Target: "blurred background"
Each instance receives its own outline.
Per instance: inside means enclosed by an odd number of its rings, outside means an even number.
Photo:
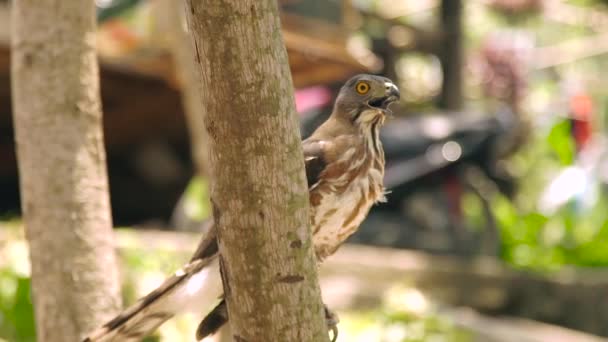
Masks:
[[[387,159],[385,184],[390,191],[388,202],[374,208],[356,236],[321,268],[324,299],[341,317],[339,341],[599,341],[608,338],[608,151],[606,136],[608,115],[608,21],[608,0],[281,0],[280,4],[283,35],[289,56],[303,138],[312,132],[329,114],[335,94],[345,80],[356,73],[378,73],[393,79],[401,88],[402,100],[381,133]],[[195,165],[204,170],[204,156],[189,147],[198,138],[188,114],[197,111],[191,92],[196,90],[182,15],[169,0],[96,0],[99,26],[98,39],[105,135],[113,214],[122,266],[126,304],[152,288],[190,256],[202,224],[210,215],[205,174],[196,174]],[[0,341],[34,341],[35,335],[29,291],[29,268],[20,219],[18,177],[11,116],[10,81],[10,3],[0,0]],[[188,341],[196,323],[186,318],[168,323],[151,341]]]

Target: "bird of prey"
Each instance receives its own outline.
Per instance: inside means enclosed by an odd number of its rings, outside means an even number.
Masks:
[[[343,242],[356,231],[373,204],[385,200],[383,182],[385,159],[378,132],[390,110],[389,105],[400,98],[399,90],[390,79],[372,75],[362,74],[350,78],[339,92],[331,116],[309,138],[303,141],[303,146],[310,201],[310,223],[315,251],[319,262],[334,253]],[[208,313],[197,329],[196,336],[198,340],[216,332],[228,320],[221,279],[215,229],[211,228],[206,233],[189,263],[153,291],[87,337],[84,342],[139,341],[171,317],[181,312]],[[328,324],[334,317],[326,308]]]

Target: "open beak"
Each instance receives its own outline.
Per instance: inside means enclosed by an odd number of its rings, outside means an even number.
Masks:
[[[381,109],[388,114],[392,114],[392,111],[388,108],[390,104],[399,100],[400,98],[400,92],[397,86],[390,82],[385,82],[385,92],[384,96],[374,99],[367,104],[372,107],[376,108]]]
[[[395,84],[386,81],[385,85],[387,96],[387,97],[386,101],[390,101],[388,102],[391,103],[399,100],[400,98],[400,92],[398,88]]]

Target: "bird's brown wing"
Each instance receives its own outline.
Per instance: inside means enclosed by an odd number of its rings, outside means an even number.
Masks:
[[[308,188],[311,189],[319,182],[320,176],[323,171],[326,167],[328,163],[326,157],[325,150],[327,142],[320,140],[305,140],[303,143],[303,149],[305,161],[306,175],[307,176]]]

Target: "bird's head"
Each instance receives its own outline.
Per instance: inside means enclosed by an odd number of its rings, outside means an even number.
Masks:
[[[336,100],[334,111],[334,115],[339,115],[355,124],[363,127],[379,120],[383,122],[386,115],[390,113],[389,105],[394,102],[400,100],[400,93],[398,88],[390,79],[379,76],[364,74],[360,74],[349,79],[341,89]]]

